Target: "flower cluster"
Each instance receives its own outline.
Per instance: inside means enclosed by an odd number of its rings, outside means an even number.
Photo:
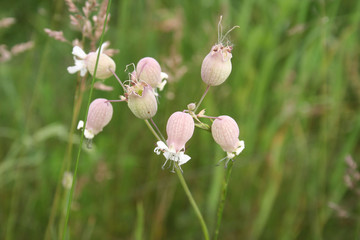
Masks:
[[[201,129],[211,131],[214,141],[228,154],[221,161],[226,159],[225,168],[228,162],[241,153],[245,147],[244,141],[239,139],[239,128],[235,120],[228,116],[224,115],[217,117],[210,117],[204,114],[206,109],[196,112],[208,91],[211,86],[217,86],[225,82],[231,73],[232,67],[231,59],[232,57],[232,46],[223,43],[223,37],[221,40],[213,46],[208,54],[203,60],[201,68],[201,77],[203,81],[207,86],[205,92],[197,104],[193,103],[189,104],[186,110],[174,112],[168,119],[166,129],[167,139],[164,138],[153,120],[158,108],[158,91],[162,91],[168,79],[168,75],[162,72],[160,64],[153,57],[145,57],[139,60],[137,64],[129,64],[134,66],[134,70],[129,75],[129,80],[122,82],[115,72],[116,68],[115,61],[103,52],[107,45],[102,45],[97,51],[86,54],[84,50],[77,46],[74,47],[72,53],[74,56],[75,65],[67,68],[68,72],[72,74],[79,72],[80,76],[84,77],[87,72],[95,77],[102,80],[114,76],[119,82],[124,91],[119,100],[109,100],[102,98],[96,99],[90,104],[86,125],[84,131],[84,135],[87,139],[91,139],[100,132],[110,121],[113,113],[113,109],[110,102],[126,102],[131,112],[138,118],[145,120],[152,130],[154,134],[158,139],[154,152],[159,155],[162,154],[165,158],[165,162],[162,167],[163,169],[167,165],[174,173],[175,168],[179,168],[182,172],[181,166],[192,158],[185,153],[186,144],[191,138],[194,132],[195,126]],[[201,118],[210,119],[212,123],[211,126],[203,122]],[[78,128],[84,128],[84,122],[80,120]],[[151,126],[148,120],[150,120],[153,126]],[[98,62],[96,70],[96,62]]]
[[[169,160],[173,161],[173,169],[178,166],[181,170],[180,166],[191,159],[188,155],[184,154],[186,142],[191,138],[195,126],[206,130],[210,130],[215,141],[228,154],[221,161],[226,159],[225,167],[227,167],[229,161],[242,152],[245,147],[244,141],[239,139],[239,128],[235,120],[228,116],[211,117],[205,116],[205,109],[196,114],[197,107],[198,109],[208,90],[212,86],[217,86],[225,82],[231,73],[232,67],[231,59],[232,57],[232,46],[223,44],[225,37],[233,28],[223,37],[219,36],[219,42],[212,47],[210,52],[203,60],[201,68],[201,79],[207,84],[207,88],[204,94],[198,104],[192,103],[188,104],[188,109],[183,112],[176,112],[169,117],[166,130],[168,137],[166,144],[162,141],[157,141],[157,146],[154,151],[158,156],[162,151],[166,160],[163,166],[163,169]],[[210,128],[210,126],[203,122],[198,118],[206,118],[215,119]]]

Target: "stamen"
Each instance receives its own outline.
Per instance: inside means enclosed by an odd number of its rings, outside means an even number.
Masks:
[[[88,149],[92,149],[92,139],[90,139],[86,138],[87,142],[86,140],[86,145]]]
[[[171,164],[173,164],[173,166],[171,172],[175,173],[175,166],[176,168],[175,162]]]
[[[232,159],[228,159],[225,164],[224,168],[227,169],[228,164],[230,160],[233,162],[235,161]]]
[[[183,172],[183,171],[180,165],[178,165],[178,170],[179,168],[182,174]]]
[[[219,162],[215,165],[218,166],[219,166],[221,162],[225,160],[225,159],[229,159],[226,157],[222,158],[224,159],[219,160]]]
[[[165,162],[162,166],[163,171],[169,159],[165,159],[167,160]]]

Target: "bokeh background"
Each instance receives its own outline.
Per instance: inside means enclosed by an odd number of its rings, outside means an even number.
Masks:
[[[164,133],[167,119],[172,112],[185,109],[187,104],[198,101],[206,87],[200,77],[200,67],[203,59],[217,40],[217,22],[222,14],[224,31],[235,25],[241,26],[228,36],[234,46],[232,62],[233,70],[228,80],[220,86],[211,88],[202,105],[209,115],[216,116],[225,114],[234,117],[240,128],[240,138],[246,141],[246,149],[236,159],[231,176],[219,239],[358,239],[360,233],[359,176],[358,172],[360,117],[358,110],[360,98],[359,51],[360,1],[292,0],[238,0],[228,1],[206,0],[198,1],[125,0],[112,2],[111,17],[105,39],[111,41],[111,47],[121,50],[114,57],[119,77],[126,80],[125,66],[147,56],[155,57],[172,78],[160,96],[159,110],[154,119]],[[16,21],[12,26],[0,28],[0,39],[9,49],[16,44],[29,41],[34,43],[33,48],[0,63],[0,239],[43,239],[48,226],[50,230],[49,239],[58,239],[66,204],[67,190],[62,188],[54,221],[48,225],[57,186],[62,179],[61,167],[66,155],[78,77],[68,74],[66,67],[73,65],[72,46],[49,37],[43,29],[62,30],[67,39],[81,38],[80,34],[71,27],[68,8],[63,0],[18,1],[0,1],[0,18],[13,17]],[[70,215],[68,239],[202,239],[201,228],[176,175],[161,168],[164,158],[153,153],[156,141],[142,120],[135,118],[124,103],[114,103],[114,115],[112,121],[94,140],[92,150],[83,149],[80,161],[76,189]],[[188,144],[187,152],[193,159],[183,167],[184,175],[212,233],[216,218],[216,211],[225,170],[215,165],[225,154],[214,142],[208,132],[197,129]],[[115,88],[112,92],[94,90],[93,97],[117,98],[123,92],[113,76],[104,83]],[[81,133],[75,131],[70,169],[73,171]],[[78,120],[84,117],[89,90],[84,95]],[[83,6],[83,1],[74,1],[77,6]]]

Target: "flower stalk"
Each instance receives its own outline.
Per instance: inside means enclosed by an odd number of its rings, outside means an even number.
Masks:
[[[210,240],[208,231],[207,226],[201,213],[190,191],[182,174],[181,170],[179,166],[177,166],[174,168],[182,187],[186,194],[192,206],[202,228],[203,233],[205,240]],[[148,120],[145,120],[145,122],[149,129],[157,139],[158,141],[162,141],[154,129],[151,125]]]
[[[208,231],[207,226],[199,209],[188,187],[182,174],[180,169],[176,167],[175,170],[181,184],[188,198],[201,225],[203,233],[205,240],[209,240],[209,235]]]
[[[199,101],[196,105],[196,107],[194,111],[195,113],[204,99],[206,95],[210,88],[210,85],[208,85],[204,93]]]

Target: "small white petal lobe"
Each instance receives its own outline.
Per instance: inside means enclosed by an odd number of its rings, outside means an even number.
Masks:
[[[84,121],[80,120],[77,126],[77,128],[78,130],[84,127]]]
[[[72,51],[72,54],[77,57],[81,59],[85,59],[87,55],[79,46],[75,46]]]

